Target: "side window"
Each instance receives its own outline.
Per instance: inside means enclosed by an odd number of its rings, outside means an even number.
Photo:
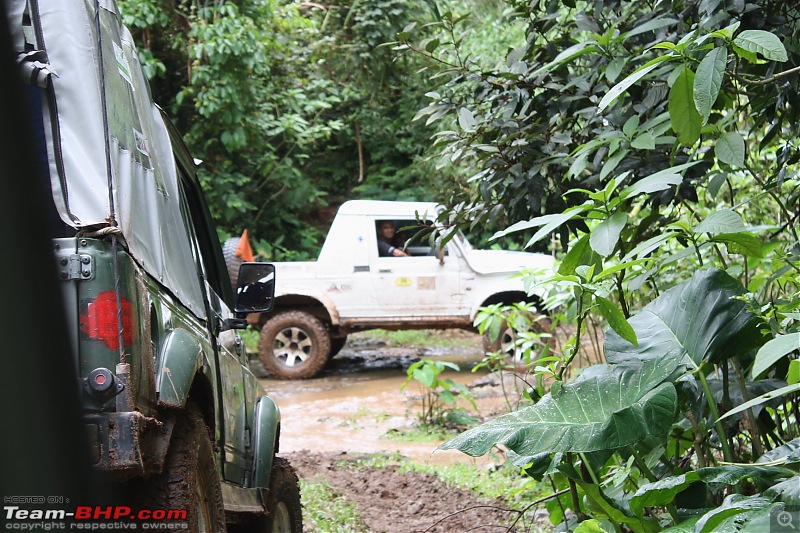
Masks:
[[[431,256],[435,254],[431,247],[430,236],[433,229],[433,223],[427,220],[423,222],[413,219],[382,219],[376,221],[376,231],[379,256],[383,257],[398,256],[392,250],[397,249],[404,251],[404,256]]]
[[[232,300],[232,291],[229,283],[222,283],[223,278],[227,280],[227,271],[222,268],[222,258],[214,240],[217,236],[210,219],[203,196],[197,185],[186,173],[185,169],[178,165],[181,193],[183,197],[184,215],[187,219],[194,243],[193,247],[199,255],[199,260],[208,283],[214,291],[224,299],[229,305]]]
[[[376,220],[376,231],[379,256],[384,257],[395,257],[407,255],[404,250],[407,238],[404,232],[398,224],[398,221],[390,219]]]

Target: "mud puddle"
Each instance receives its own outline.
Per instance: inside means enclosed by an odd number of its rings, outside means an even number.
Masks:
[[[421,411],[423,390],[415,381],[402,390],[408,367],[423,357],[456,363],[461,368],[458,372],[447,370],[440,376],[470,386],[486,378],[486,371],[470,372],[483,356],[477,335],[470,346],[454,348],[433,348],[397,347],[371,342],[350,342],[318,378],[306,380],[279,380],[266,377],[259,381],[279,406],[282,415],[281,454],[302,451],[354,453],[397,453],[422,462],[446,464],[456,461],[485,461],[489,459],[472,459],[456,451],[434,451],[443,440],[424,442],[406,442],[392,437],[414,429]],[[462,400],[459,405],[473,412],[476,416],[487,415],[502,408],[505,400],[496,391],[487,393],[485,386],[474,390],[479,411],[475,414],[468,402]]]

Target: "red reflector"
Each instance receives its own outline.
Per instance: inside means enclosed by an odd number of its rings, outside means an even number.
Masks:
[[[105,384],[106,382],[106,378],[104,375],[100,374],[99,374],[95,377],[95,382],[96,384],[101,386]]]
[[[89,304],[84,314],[80,317],[81,331],[91,339],[101,341],[111,350],[119,350],[119,336],[117,314],[117,301],[114,291],[105,291]],[[128,300],[121,298],[123,341],[125,346],[132,344],[133,340],[132,315],[132,305]]]

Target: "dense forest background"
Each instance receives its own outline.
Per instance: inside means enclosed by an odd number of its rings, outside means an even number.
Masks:
[[[800,509],[800,400],[800,182],[798,178],[800,111],[800,10],[797,2],[779,0],[502,0],[353,0],[347,4],[269,0],[213,1],[123,0],[119,4],[137,40],[156,100],[172,114],[196,157],[202,159],[201,176],[224,239],[248,228],[260,257],[272,261],[314,258],[337,205],[349,198],[437,200],[451,208],[441,222],[465,228],[478,244],[554,251],[559,270],[546,280],[529,274],[529,282],[546,284],[553,296],[543,303],[554,326],[569,325],[570,341],[552,348],[539,328],[530,328],[531,307],[493,305],[477,317],[482,331],[512,325],[532,365],[524,377],[528,403],[515,412],[472,429],[444,445],[477,456],[499,445],[527,475],[553,485],[547,505],[552,521],[574,531],[766,531],[778,512]],[[581,353],[584,335],[593,336],[602,356],[590,366]]]
[[[411,24],[425,24],[440,19],[439,10],[449,6],[415,0],[367,0],[343,3],[259,1],[212,2],[147,0],[123,0],[119,5],[137,40],[156,101],[170,112],[196,158],[203,160],[201,176],[224,239],[246,229],[263,259],[291,260],[315,257],[338,205],[350,198],[380,199],[449,200],[454,169],[437,167],[425,158],[436,127],[413,118],[428,102],[425,58],[402,54],[382,45],[396,40],[398,33]],[[474,18],[469,38],[462,44],[472,57],[485,57],[489,65],[502,62],[508,47],[524,41],[522,26],[505,25],[512,7],[497,2],[480,1],[469,7]]]

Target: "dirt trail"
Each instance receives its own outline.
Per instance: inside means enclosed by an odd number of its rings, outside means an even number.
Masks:
[[[461,348],[429,349],[393,347],[369,341],[352,340],[321,377],[300,382],[263,379],[262,384],[279,405],[282,415],[281,454],[287,457],[303,479],[323,481],[336,493],[357,507],[363,518],[366,533],[393,533],[491,531],[519,531],[509,525],[517,515],[501,509],[507,507],[501,502],[484,500],[472,492],[447,486],[434,476],[415,472],[402,472],[399,467],[378,469],[357,464],[358,459],[377,452],[395,453],[422,462],[445,464],[470,461],[480,466],[490,462],[489,458],[473,459],[455,451],[433,453],[440,442],[424,443],[409,443],[388,439],[387,432],[412,428],[419,410],[420,392],[411,385],[400,391],[408,366],[420,357],[429,356],[457,362],[463,370],[448,376],[463,383],[471,383],[482,378],[468,370],[481,359],[480,339],[475,335],[457,332],[466,339]],[[476,389],[481,414],[485,416],[501,408],[504,402],[500,387],[482,386]],[[322,531],[307,523],[305,531]]]
[[[358,465],[354,462],[360,456],[346,453],[314,453],[300,450],[287,455],[301,478],[312,480],[324,480],[330,488],[358,508],[365,526],[370,532],[413,533],[423,532],[444,533],[474,531],[493,532],[518,530],[510,525],[517,515],[504,509],[504,504],[478,498],[474,493],[445,486],[439,479],[432,475],[415,472],[401,472],[398,465],[380,469]],[[306,527],[306,531],[320,531],[312,527]]]

